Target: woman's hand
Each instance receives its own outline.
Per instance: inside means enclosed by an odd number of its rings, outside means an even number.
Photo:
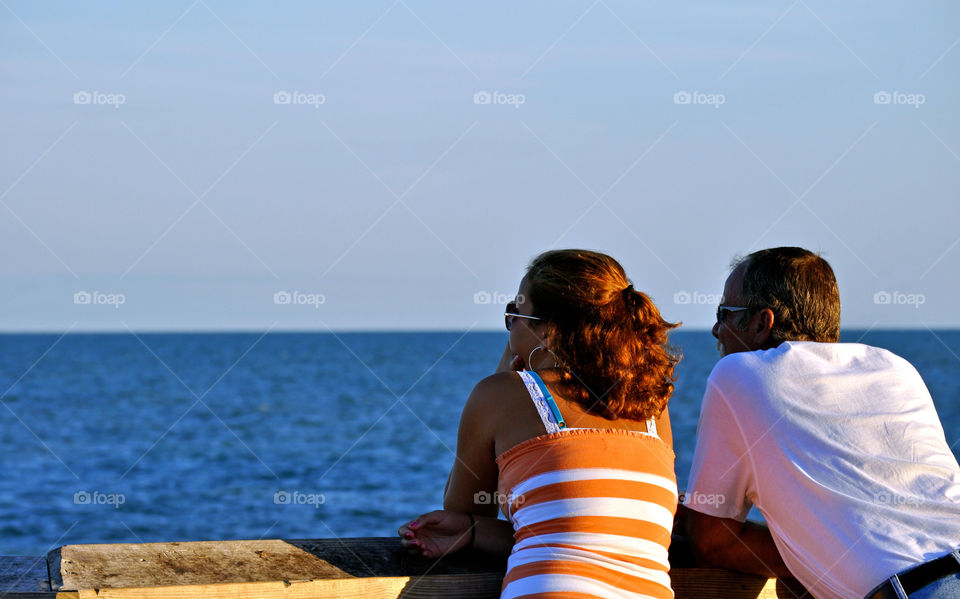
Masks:
[[[526,367],[523,358],[513,352],[508,341],[497,368],[496,372],[523,371]]]
[[[401,544],[413,554],[429,558],[437,558],[450,553],[455,552],[467,546],[471,539],[471,517],[465,513],[446,510],[438,510],[424,514],[400,527],[398,533],[401,539]]]

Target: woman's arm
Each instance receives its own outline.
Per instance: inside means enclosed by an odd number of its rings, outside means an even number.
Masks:
[[[472,546],[481,550],[499,554],[508,554],[513,545],[513,531],[510,523],[496,519],[498,507],[497,494],[498,469],[495,460],[495,435],[497,420],[497,400],[502,397],[507,387],[507,378],[503,375],[491,375],[476,385],[468,398],[461,415],[455,460],[450,472],[444,494],[444,510],[429,512],[400,527],[398,532],[405,547],[426,557],[439,557],[470,545],[473,536]],[[471,536],[471,514],[473,515],[474,529]]]
[[[489,516],[495,516],[497,512],[496,498],[498,469],[495,460],[496,399],[504,386],[503,375],[493,375],[479,382],[469,396],[462,412],[458,432],[456,455],[445,489],[443,504],[445,510]]]
[[[512,526],[508,522],[490,517],[474,516],[473,542],[471,546],[471,520],[469,515],[458,512],[441,510],[424,514],[400,527],[398,531],[403,546],[412,552],[428,558],[436,558],[469,547],[482,551],[507,556],[510,552],[514,543]]]
[[[487,552],[506,556],[511,553],[514,543],[514,529],[510,522],[493,517],[477,516],[476,521],[476,534],[474,547]]]
[[[673,447],[672,429],[667,406],[656,419],[656,424],[658,435],[672,450]]]

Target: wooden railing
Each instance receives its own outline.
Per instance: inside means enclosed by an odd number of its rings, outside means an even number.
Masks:
[[[51,598],[102,599],[117,598],[296,599],[311,597],[431,598],[435,597],[498,598],[506,561],[469,550],[434,561],[411,556],[402,550],[396,538],[335,539],[179,542],[136,544],[98,544],[62,546],[43,557],[0,557],[0,599]],[[714,597],[728,599],[799,597],[805,592],[794,580],[778,580],[740,574],[724,570],[674,567],[670,574],[677,599]]]

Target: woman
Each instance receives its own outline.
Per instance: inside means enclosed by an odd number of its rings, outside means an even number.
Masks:
[[[673,388],[673,369],[678,359],[667,347],[667,333],[672,327],[646,295],[633,289],[619,263],[605,254],[582,250],[561,250],[545,252],[532,261],[505,316],[510,337],[498,373],[479,381],[466,402],[459,425],[457,452],[444,495],[444,510],[427,513],[399,528],[403,546],[431,558],[469,546],[510,555],[501,597],[577,592],[582,595],[671,597],[667,552],[677,497],[674,462],[666,405]],[[495,518],[499,506],[510,522]]]

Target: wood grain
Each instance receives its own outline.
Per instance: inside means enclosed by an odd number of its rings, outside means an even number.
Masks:
[[[19,557],[0,557],[0,582],[6,582],[4,599],[178,598],[233,599],[299,599],[308,597],[385,598],[427,599],[437,597],[498,598],[506,561],[469,550],[434,561],[408,555],[394,538],[329,539],[185,542],[128,544],[67,545],[50,552],[46,559]],[[808,594],[796,581],[744,575],[722,569],[672,568],[671,577],[676,599],[712,597],[720,599],[798,599]],[[46,575],[48,567],[51,578],[49,587]]]

